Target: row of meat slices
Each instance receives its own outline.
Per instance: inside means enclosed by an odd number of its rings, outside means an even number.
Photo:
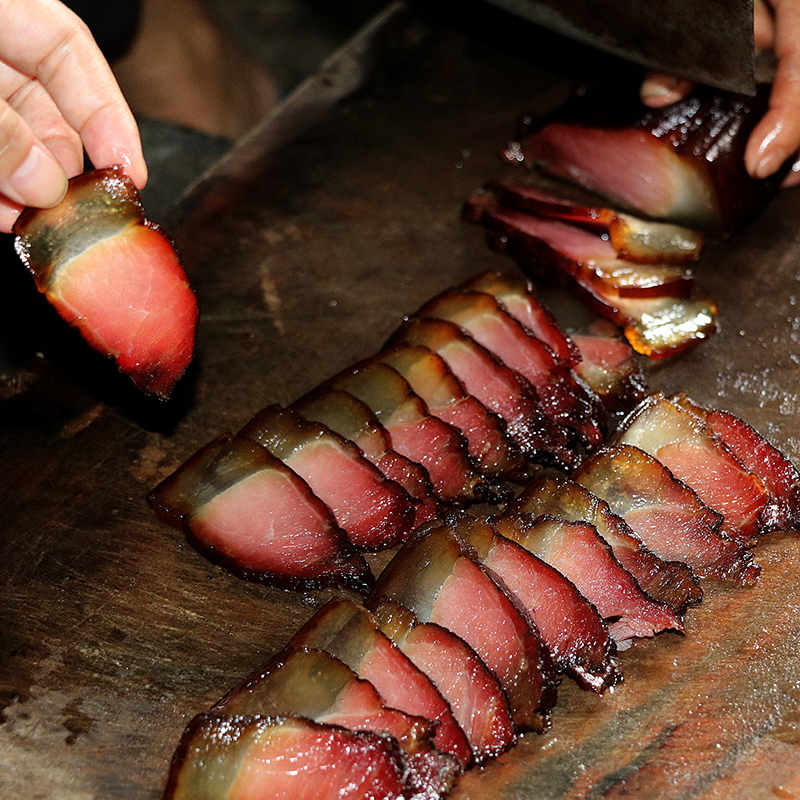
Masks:
[[[504,496],[502,479],[524,480],[536,448],[493,473],[480,468],[465,444],[476,479],[437,485],[428,504],[418,503],[398,551],[374,583],[364,572],[346,584],[366,592],[364,604],[338,598],[323,606],[270,663],[188,726],[174,759],[164,798],[277,797],[282,791],[302,798],[337,797],[435,798],[445,795],[463,770],[497,756],[512,746],[522,732],[546,730],[561,674],[600,694],[623,678],[614,654],[635,639],[682,628],[683,613],[702,599],[701,579],[714,578],[746,587],[760,572],[749,551],[762,530],[796,527],[800,521],[800,474],[786,458],[747,424],[725,412],[700,408],[683,395],[645,397],[606,441],[596,445],[590,431],[604,422],[593,415],[562,431],[574,457],[548,456],[562,469],[539,476],[513,497]],[[289,409],[267,408],[238,435],[223,437],[202,450],[154,493],[153,503],[166,520],[185,525],[199,539],[218,497],[232,491],[231,502],[217,506],[219,529],[235,533],[239,513],[252,513],[252,475],[278,467],[276,481],[299,481],[293,438],[308,425],[315,425],[314,448],[328,437],[299,410],[320,407],[344,430],[359,430],[353,399],[374,401],[373,419],[413,421],[421,408],[429,415],[435,392],[420,398],[432,364],[396,350],[403,328],[390,349],[325,384]],[[403,368],[421,394],[379,392],[381,381],[364,379],[376,368],[406,360],[420,369]],[[316,568],[301,538],[291,568],[299,586],[317,583]],[[487,496],[503,499],[495,514],[482,519],[456,507]],[[361,546],[340,535],[330,564],[355,563]],[[383,453],[395,430],[391,424],[370,429],[384,444],[363,451],[358,435],[348,440],[362,452]],[[462,387],[458,402],[475,397],[452,372],[442,372],[432,385]],[[578,367],[577,354],[588,349],[565,336],[562,363]],[[299,493],[319,515],[327,507],[307,485]],[[500,416],[495,425],[523,453]],[[439,494],[445,485],[460,487],[446,503]],[[265,480],[259,497],[275,499],[274,488]],[[498,276],[482,276],[476,282],[506,281]],[[407,325],[421,324],[429,318],[416,316]],[[587,392],[592,410],[602,405]],[[527,304],[535,298],[526,286]]]

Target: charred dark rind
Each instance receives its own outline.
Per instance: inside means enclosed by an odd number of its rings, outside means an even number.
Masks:
[[[507,698],[497,679],[470,645],[447,629],[433,623],[422,623],[410,609],[384,597],[371,599],[368,606],[383,632],[424,672],[428,675],[449,703],[457,720],[469,739],[475,764],[482,764],[488,759],[498,757],[516,743],[517,737]],[[450,691],[446,691],[453,676],[457,676]]]
[[[606,501],[615,512],[627,520],[635,534],[655,552],[665,558],[683,561],[699,577],[727,581],[741,586],[752,585],[761,571],[751,553],[742,546],[720,533],[721,516],[707,507],[690,487],[680,481],[654,457],[640,449],[629,445],[606,446],[591,455],[573,475],[573,479]],[[638,518],[647,507],[665,510],[664,522],[656,528],[642,526]],[[676,531],[682,531],[681,541],[676,543]],[[689,529],[684,532],[683,521],[690,521]]]
[[[257,443],[224,434],[201,449],[151,492],[147,499],[161,520],[183,530],[191,544],[208,559],[244,579],[292,590],[309,590],[335,586],[346,587],[365,594],[373,582],[373,577],[363,557],[348,540],[345,532],[337,526],[328,508],[313,493],[305,482]],[[318,532],[323,551],[310,574],[300,575],[292,563],[287,563],[285,571],[279,572],[256,569],[205,541],[196,524],[196,514],[218,495],[254,473],[266,469],[275,470],[292,483],[320,520],[322,527]]]
[[[535,624],[547,647],[556,670],[570,675],[581,687],[601,694],[624,679],[615,659],[616,646],[598,612],[566,577],[520,545],[497,533],[492,525],[465,513],[450,513],[444,521],[452,532],[474,551],[474,555],[503,589],[511,594]],[[560,631],[552,631],[552,617],[561,616]],[[515,560],[512,565],[508,558],[509,554]]]
[[[595,311],[620,326],[634,350],[654,360],[667,358],[697,345],[716,332],[717,305],[696,285],[690,298],[661,297],[647,298],[624,298],[595,278],[587,279],[586,268],[591,262],[578,263],[543,240],[518,229],[493,199],[475,196],[465,205],[464,215],[467,220],[481,224],[487,229],[487,240],[490,247],[513,258],[532,277],[562,286]]]
[[[592,525],[611,548],[620,564],[633,575],[640,587],[653,599],[666,603],[682,615],[688,607],[702,602],[703,592],[687,565],[679,561],[665,561],[654,554],[636,537],[623,518],[614,514],[608,504],[581,485],[568,478],[541,478],[525,489],[507,510],[511,514],[529,514],[535,517],[543,515],[557,516],[572,522],[586,522]]]
[[[503,590],[473,557],[474,553],[440,521],[432,521],[418,530],[402,547],[381,574],[367,602],[384,597],[391,599],[412,610],[421,621],[443,625],[470,644],[487,666],[495,672],[510,701],[514,722],[521,731],[530,730],[541,732],[550,726],[550,712],[556,702],[557,680],[550,656],[533,623],[517,606],[512,597]],[[483,591],[490,592],[506,626],[516,631],[512,672],[506,655],[500,654],[499,641],[488,642],[486,630],[474,631],[470,624],[475,620],[474,605],[478,598],[464,595],[463,591],[470,591],[462,581],[452,577],[463,566],[472,577],[478,579]],[[458,598],[455,611],[447,603],[454,597]],[[470,608],[468,619],[457,611]]]
[[[520,130],[522,141],[509,152],[509,160],[537,162],[536,139],[551,121],[586,129],[613,130],[630,129],[652,139],[687,162],[708,189],[704,212],[689,212],[677,207],[667,218],[672,221],[726,237],[734,233],[759,212],[777,191],[790,164],[791,159],[774,175],[766,179],[754,179],[747,173],[744,162],[744,151],[751,132],[767,110],[770,86],[762,83],[754,97],[699,86],[685,98],[662,109],[650,109],[641,104],[638,85],[616,85],[578,95],[552,117],[523,125]],[[588,188],[603,195],[604,186],[583,184]],[[625,198],[610,198],[620,203]]]
[[[784,454],[750,425],[729,412],[718,409],[709,409],[694,403],[684,392],[671,396],[670,400],[702,418],[714,435],[718,437],[726,448],[750,471],[760,478],[769,492],[770,497],[761,514],[759,525],[762,530],[800,529],[800,473]]]
[[[330,784],[331,776],[324,775],[322,784],[310,788],[303,785],[303,771],[296,772],[295,797],[319,796],[320,791],[338,792],[349,786],[351,800],[396,800],[413,792],[407,781],[407,764],[402,752],[395,741],[389,737],[369,732],[355,732],[335,725],[322,725],[303,718],[256,716],[221,716],[212,713],[198,715],[187,726],[172,760],[162,800],[214,800],[226,796],[250,747],[256,743],[259,736],[273,732],[286,741],[287,746],[282,755],[292,761],[292,752],[307,753],[310,741],[329,751],[338,745],[337,751],[331,754],[336,764],[346,756],[352,763],[338,786]],[[353,779],[356,775],[368,782],[359,795],[353,794]]]

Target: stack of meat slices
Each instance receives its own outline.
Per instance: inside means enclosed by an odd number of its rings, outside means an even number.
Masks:
[[[490,247],[513,257],[527,273],[538,279],[562,285],[597,312],[621,327],[634,350],[655,360],[671,356],[708,338],[716,329],[717,307],[696,283],[687,264],[699,257],[703,235],[674,224],[648,221],[600,207],[578,206],[526,183],[491,181],[465,204],[464,218],[485,226]]]
[[[196,547],[242,577],[296,590],[338,585],[366,593],[373,579],[362,553],[390,548],[408,539],[414,529],[446,508],[506,500],[512,491],[510,482],[524,481],[544,464],[569,471],[603,442],[608,410],[640,398],[644,381],[633,354],[615,338],[585,337],[575,344],[542,305],[527,280],[486,273],[429,301],[400,327],[380,353],[328,379],[287,408],[267,406],[236,434],[224,434],[205,446],[152,492],[149,499],[160,519],[183,529]]]
[[[643,399],[609,440],[567,477],[541,476],[498,513],[485,519],[454,508],[415,529],[380,575],[362,604],[346,599],[330,600],[295,634],[282,652],[187,727],[172,763],[164,800],[235,798],[438,798],[446,795],[462,771],[504,753],[524,732],[547,730],[560,674],[569,676],[582,688],[602,693],[623,679],[615,654],[634,639],[682,629],[683,613],[703,597],[699,579],[711,578],[745,586],[756,580],[759,571],[749,551],[763,531],[800,525],[800,472],[775,448],[731,413],[701,408],[682,394],[669,398],[659,392]]]

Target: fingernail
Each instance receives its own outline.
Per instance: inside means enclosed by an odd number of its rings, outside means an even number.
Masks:
[[[754,177],[761,179],[768,177],[773,174],[781,167],[788,157],[788,153],[782,148],[768,150],[764,153],[756,165]]]
[[[11,198],[25,205],[44,208],[53,206],[60,202],[66,194],[68,182],[65,173],[56,160],[39,145],[35,144],[31,149],[25,160],[9,179],[10,188],[17,196]]]
[[[641,96],[644,101],[664,101],[673,98],[678,99],[685,87],[688,87],[688,83],[681,79],[666,75],[660,75],[656,76],[649,76],[643,82],[641,88]]]

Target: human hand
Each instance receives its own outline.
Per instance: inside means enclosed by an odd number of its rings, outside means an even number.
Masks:
[[[773,50],[777,65],[769,101],[769,109],[750,135],[745,152],[745,163],[748,171],[754,178],[764,178],[775,173],[790,156],[794,161],[791,171],[784,181],[784,186],[800,185],[800,58],[800,0],[754,0],[754,29],[756,50]],[[691,82],[669,76],[654,73],[647,76],[641,88],[643,102],[652,107],[660,107],[673,103],[685,96],[692,88]]]
[[[57,204],[65,195],[68,179],[83,171],[83,149],[97,169],[120,164],[139,189],[144,186],[148,176],[137,125],[108,65],[84,23],[58,0],[0,0],[0,182],[0,232],[9,232],[23,206],[48,207]]]

